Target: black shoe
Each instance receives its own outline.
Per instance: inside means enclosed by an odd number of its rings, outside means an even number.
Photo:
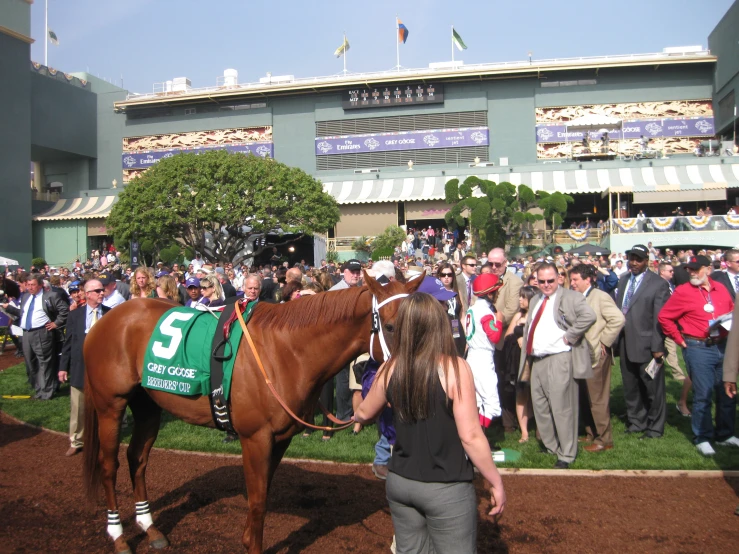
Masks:
[[[570,464],[562,460],[557,460],[557,461],[554,466],[554,469],[568,469]]]
[[[623,432],[626,434],[642,434],[646,432],[643,430],[631,429],[627,429]]]
[[[21,352],[16,352],[14,355],[15,358],[23,358],[23,353]]]
[[[238,435],[229,433],[227,433],[222,442],[225,443],[229,443],[238,440]]]
[[[638,436],[638,440],[643,440],[661,438],[661,435],[657,435],[651,434],[644,432],[639,438]]]

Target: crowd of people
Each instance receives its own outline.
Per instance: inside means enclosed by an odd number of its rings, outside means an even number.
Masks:
[[[183,265],[123,268],[115,257],[105,268],[83,263],[70,268],[43,267],[4,273],[0,285],[5,297],[0,305],[22,332],[16,355],[25,357],[28,378],[38,400],[50,400],[66,380],[73,390],[69,456],[83,449],[82,395],[84,368],[81,344],[90,327],[116,305],[138,298],[165,298],[182,305],[216,307],[239,298],[261,302],[293,302],[303,296],[360,286],[365,277],[384,282],[423,279],[417,293],[401,304],[398,328],[392,348],[395,362],[380,367],[372,360],[361,359],[343,369],[323,390],[320,400],[343,421],[355,417],[354,434],[379,416],[374,475],[387,480],[396,529],[403,529],[405,545],[425,540],[409,521],[394,517],[409,507],[401,499],[413,489],[413,481],[428,483],[472,481],[466,464],[475,464],[489,481],[495,514],[502,511],[506,499],[496,470],[478,452],[483,431],[493,425],[527,443],[533,431],[547,451],[556,457],[554,468],[567,469],[582,450],[589,456],[615,448],[611,424],[611,367],[619,356],[628,432],[646,440],[662,438],[669,408],[691,419],[696,449],[706,457],[715,454],[714,446],[739,447],[735,433],[736,371],[739,366],[739,335],[730,325],[739,284],[739,250],[658,250],[651,244],[634,246],[624,254],[508,257],[499,247],[480,257],[465,251],[467,241],[449,237],[450,255],[430,249],[437,245],[433,234],[411,233],[390,260],[364,263],[354,259],[337,264],[321,260],[318,265],[279,263],[277,256],[267,264],[248,267],[205,262],[200,256]],[[439,452],[438,445],[428,444],[427,424],[448,430],[438,438],[456,444],[448,459],[430,463],[424,456]],[[666,367],[683,388],[675,407],[666,406]],[[426,328],[422,336],[442,338],[417,343],[401,341],[402,328]],[[408,388],[413,374],[431,387],[419,400]],[[428,485],[414,492],[429,501],[439,494]],[[450,401],[454,409],[444,415],[428,415]],[[469,498],[470,490],[465,487],[447,499]],[[681,347],[687,372],[678,364],[677,347]]]

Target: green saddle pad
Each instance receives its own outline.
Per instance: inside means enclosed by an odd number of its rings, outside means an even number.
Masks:
[[[211,389],[210,380],[210,363],[212,343],[218,324],[218,317],[209,312],[185,307],[178,307],[167,311],[162,315],[154,329],[145,353],[142,386],[147,388],[185,396],[208,395]],[[225,398],[229,398],[230,388],[236,354],[243,332],[237,320],[232,326],[229,338],[231,357],[223,363],[224,374],[223,385]],[[251,313],[244,313],[246,321]],[[248,312],[253,305],[249,303]]]

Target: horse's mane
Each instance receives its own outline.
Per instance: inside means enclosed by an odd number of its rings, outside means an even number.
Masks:
[[[272,304],[259,302],[254,313],[254,320],[261,328],[282,329],[296,329],[308,326],[329,325],[348,320],[352,318],[359,297],[367,287],[351,287],[353,288],[336,291],[320,293],[282,304]]]

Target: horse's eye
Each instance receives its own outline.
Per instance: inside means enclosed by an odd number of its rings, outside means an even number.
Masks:
[[[385,329],[388,333],[392,333],[394,330],[394,326],[391,324],[385,324],[384,327]]]

